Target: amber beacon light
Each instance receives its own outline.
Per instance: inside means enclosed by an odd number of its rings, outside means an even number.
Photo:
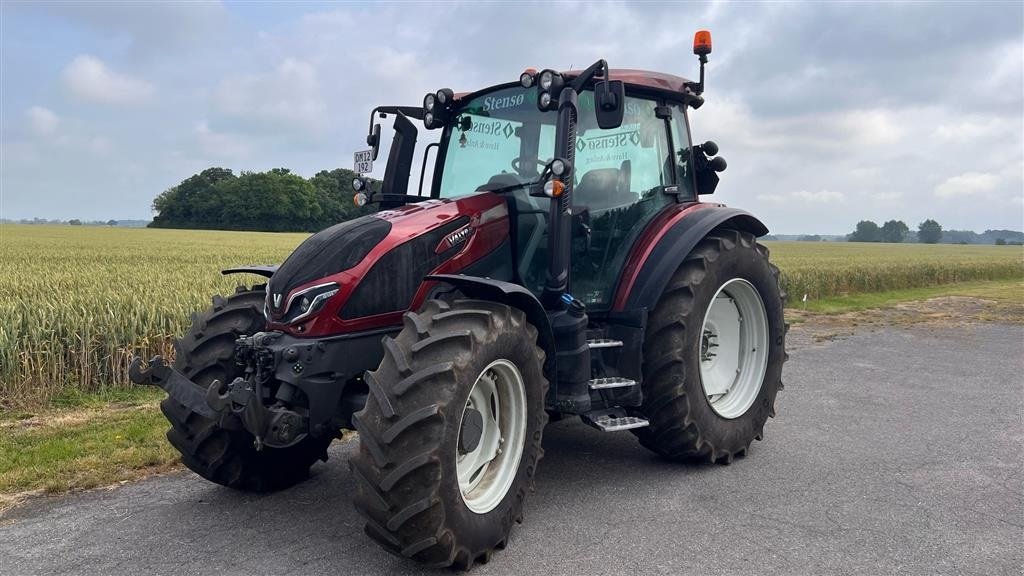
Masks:
[[[704,56],[712,52],[712,40],[710,31],[706,30],[700,30],[695,33],[693,44],[693,53],[700,56]]]

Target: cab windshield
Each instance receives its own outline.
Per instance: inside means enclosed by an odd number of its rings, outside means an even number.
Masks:
[[[439,197],[461,196],[484,190],[502,190],[524,185],[536,180],[545,164],[553,158],[556,111],[541,112],[536,106],[537,89],[514,86],[479,95],[461,108],[450,131],[439,188]],[[664,121],[656,117],[656,101],[627,96],[623,123],[619,128],[608,130],[598,128],[594,114],[593,91],[586,90],[578,95],[580,115],[578,120],[575,180],[577,184],[591,171],[593,177],[607,178],[613,170],[626,172],[616,176],[625,177],[620,193],[641,196],[671,184],[670,157]],[[590,210],[609,208],[615,199],[605,198]],[[631,201],[635,196],[622,198]]]
[[[469,194],[481,189],[493,189],[524,184],[536,179],[542,166],[541,161],[548,161],[553,155],[556,112],[540,112],[536,105],[537,95],[536,88],[513,87],[495,91],[475,98],[466,104],[456,118],[450,133],[439,190],[442,198]]]

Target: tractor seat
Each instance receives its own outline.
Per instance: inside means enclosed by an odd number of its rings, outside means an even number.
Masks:
[[[629,191],[624,170],[613,168],[592,169],[585,173],[574,189],[574,203],[588,208],[591,215],[610,209],[631,204],[638,200],[638,195]]]
[[[488,182],[477,187],[476,191],[489,191],[496,190],[513,186],[518,186],[528,184],[528,180],[514,173],[503,172],[494,175],[489,178]]]

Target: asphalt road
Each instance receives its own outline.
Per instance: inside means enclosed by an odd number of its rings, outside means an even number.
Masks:
[[[943,574],[1021,574],[1024,570],[1024,422],[1024,326],[980,324],[963,329],[923,327],[860,332],[848,338],[816,344],[805,334],[787,365],[778,418],[767,425],[765,442],[755,443],[749,456],[729,466],[677,465],[660,461],[641,448],[628,433],[604,434],[571,420],[549,426],[535,494],[528,502],[525,523],[514,530],[509,547],[472,574]],[[344,575],[447,573],[421,570],[378,549],[363,533],[346,494],[351,484],[346,463],[356,445],[351,441],[334,446],[329,463],[319,465],[312,480],[288,492],[266,496],[248,495],[210,485],[187,473],[177,473],[110,490],[31,502],[9,513],[0,523],[0,574],[319,574]]]

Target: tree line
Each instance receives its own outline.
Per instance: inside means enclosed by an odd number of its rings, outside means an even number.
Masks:
[[[881,226],[870,220],[863,220],[857,223],[855,230],[846,236],[848,242],[884,242],[889,243],[916,242],[930,244],[942,243],[963,244],[1019,245],[1024,243],[1024,232],[1012,230],[986,230],[981,233],[968,230],[946,230],[934,219],[927,219],[919,224],[916,231],[911,231],[905,222],[898,220],[889,220]]]
[[[373,212],[371,207],[358,207],[354,204],[352,182],[358,174],[346,169],[322,170],[307,180],[282,167],[263,172],[242,171],[237,177],[230,169],[211,167],[164,191],[153,200],[152,208],[156,214],[149,226],[156,228],[179,228],[287,232],[315,232],[342,221]]]
[[[881,226],[870,220],[861,220],[856,226],[855,230],[846,236],[849,242],[876,242],[901,243],[907,240],[910,230],[906,223],[901,220],[889,220]],[[942,227],[936,220],[928,219],[918,224],[917,241],[921,243],[935,244],[941,241],[943,233]]]

